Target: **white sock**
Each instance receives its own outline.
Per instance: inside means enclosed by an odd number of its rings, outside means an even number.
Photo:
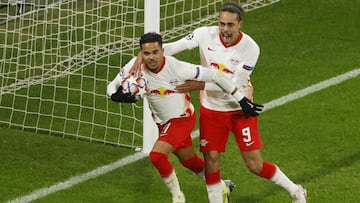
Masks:
[[[277,165],[276,167],[276,170],[274,175],[270,180],[274,182],[276,184],[282,187],[289,192],[290,195],[293,195],[296,191],[298,189],[298,185],[294,184],[280,169]]]
[[[218,183],[210,185],[206,185],[207,190],[208,194],[209,203],[221,203],[223,202],[222,195],[222,182],[218,182]]]
[[[201,172],[196,174],[198,177],[205,181],[205,175],[204,171]]]
[[[164,182],[169,189],[172,195],[172,197],[176,197],[180,195],[183,195],[182,191],[181,191],[179,183],[174,169],[173,172],[168,177],[164,177],[162,178]]]

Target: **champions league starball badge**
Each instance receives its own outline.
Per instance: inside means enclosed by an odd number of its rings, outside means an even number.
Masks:
[[[194,33],[191,33],[186,36],[186,40],[192,40],[194,36]]]

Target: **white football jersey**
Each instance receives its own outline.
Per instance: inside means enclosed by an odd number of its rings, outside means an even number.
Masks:
[[[195,80],[209,82],[217,82],[225,91],[230,92],[234,91],[235,85],[226,77],[218,71],[209,69],[201,66],[192,64],[182,61],[180,61],[170,56],[164,56],[164,60],[161,69],[156,72],[154,72],[146,68],[142,71],[143,75],[148,81],[149,91],[144,95],[148,100],[149,106],[155,122],[158,123],[166,123],[169,119],[189,116],[194,113],[194,108],[190,101],[190,94],[178,93],[175,91],[175,87],[187,80]],[[108,85],[107,92],[109,96],[116,92],[121,82],[123,76],[127,74],[135,62],[135,57],[124,66],[124,67],[112,82]],[[239,99],[244,97],[239,95]]]
[[[221,71],[236,84],[239,89],[245,84],[247,83],[254,68],[260,53],[259,47],[253,39],[245,33],[241,32],[239,38],[236,43],[230,46],[226,46],[222,43],[218,26],[211,26],[209,27],[202,27],[197,29],[185,37],[175,42],[164,44],[165,54],[172,55],[184,50],[199,47],[202,66],[213,68]],[[227,111],[240,110],[241,108],[238,102],[237,103],[230,94],[223,91],[219,88],[215,88],[210,84],[206,84],[206,88],[201,95],[201,102],[203,106],[210,109],[220,111]]]
[[[188,63],[177,60],[172,57],[164,57],[164,63],[160,71],[155,73],[144,67],[143,73],[144,77],[149,81],[149,91],[146,95],[147,100],[148,98],[149,105],[154,117],[155,122],[159,123],[163,123],[168,121],[169,119],[181,117],[187,117],[194,113],[194,108],[190,101],[190,94],[178,93],[174,90],[177,85],[183,83],[183,81],[190,79],[188,78],[194,79],[197,77],[196,66]]]

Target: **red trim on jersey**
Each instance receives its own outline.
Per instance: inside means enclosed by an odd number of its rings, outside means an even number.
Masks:
[[[148,68],[149,67],[145,65],[148,70],[154,73],[159,73],[164,67],[166,63],[166,59],[164,55],[163,58],[163,62],[160,68],[155,71],[152,70]]]
[[[191,117],[189,116],[193,115],[194,111],[190,108],[187,108],[185,112],[186,117]]]
[[[191,101],[191,97],[190,93],[185,93],[185,97],[186,101]]]
[[[228,47],[234,46],[238,43],[239,43],[243,36],[243,33],[241,32],[239,32],[239,35],[237,39],[233,44],[227,45],[224,43],[221,33],[219,35],[220,40],[223,45],[225,48],[230,48]]]

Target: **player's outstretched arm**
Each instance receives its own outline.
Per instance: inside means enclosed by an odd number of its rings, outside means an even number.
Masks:
[[[223,91],[223,89],[222,89],[214,83],[206,83],[202,81],[190,80],[189,80],[181,84],[176,86],[175,90],[179,93],[185,93],[193,91],[203,90],[207,89],[205,90]],[[242,89],[241,91],[245,93],[245,95],[249,100],[253,102],[253,97],[254,89],[250,81],[247,82],[249,83],[242,85]],[[206,88],[206,86],[208,87],[215,87],[210,89]],[[212,85],[210,86],[210,84],[214,84]]]
[[[222,73],[213,69],[202,68],[198,67],[199,71],[199,76],[197,80],[209,82],[214,82],[218,85],[225,91],[231,94],[239,103],[246,117],[253,116],[258,116],[260,111],[262,111],[263,107],[263,105],[261,105],[254,103],[248,98],[246,97],[249,96],[240,91],[239,90],[233,82]]]
[[[180,93],[186,93],[192,91],[203,90],[205,87],[205,82],[201,81],[190,80],[186,81],[182,84],[176,86],[175,90]]]

